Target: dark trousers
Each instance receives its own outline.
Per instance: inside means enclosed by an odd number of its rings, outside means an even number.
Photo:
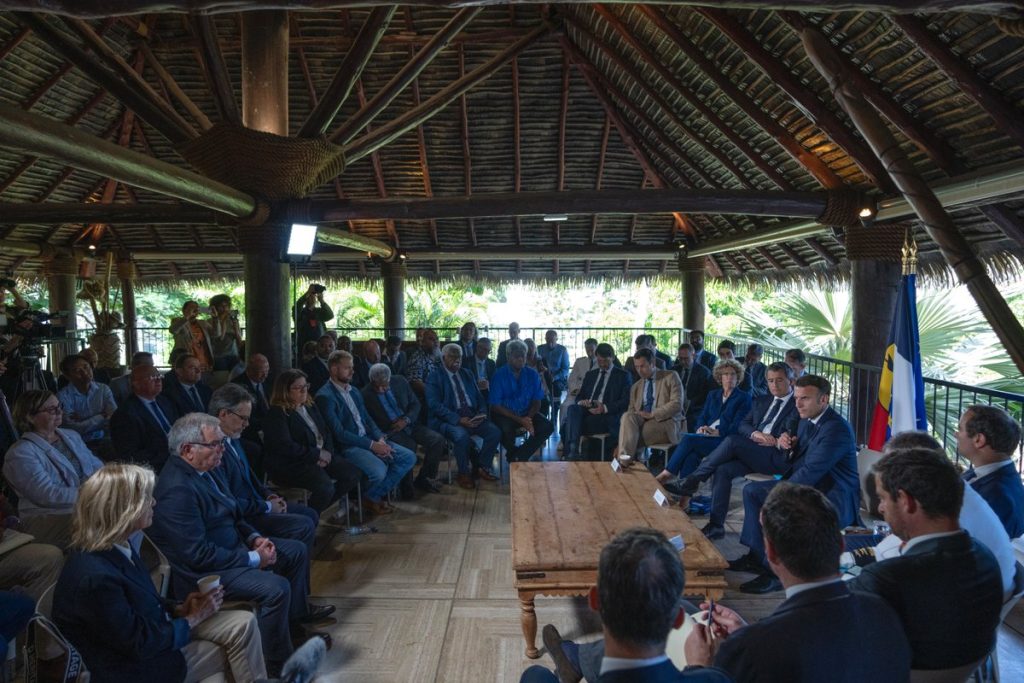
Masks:
[[[765,556],[762,527],[760,520],[760,512],[767,497],[772,489],[777,485],[779,481],[749,482],[743,490],[744,519],[740,538],[740,542],[748,547],[753,554],[764,562]],[[767,571],[767,564],[764,565]]]
[[[689,476],[694,477],[702,481],[713,476],[710,522],[719,526],[723,526],[728,509],[733,479],[750,473],[769,474],[783,474],[789,467],[784,454],[779,448],[760,446],[748,438],[737,435],[732,435],[724,439],[699,465]]]
[[[595,415],[590,413],[589,410],[573,403],[567,408],[564,428],[564,453],[567,457],[577,454],[580,436],[602,433],[609,433],[611,443],[617,443],[621,415],[608,413]]]
[[[416,453],[418,445],[424,448],[424,458],[423,463],[417,475],[417,479],[430,478],[437,478],[440,460],[444,453],[445,447],[445,437],[435,431],[418,423],[412,425],[408,428],[409,432],[404,431],[389,434],[388,438]]]
[[[681,477],[685,477],[696,470],[701,461],[715,449],[723,441],[722,437],[707,436],[698,434],[684,434],[666,466],[668,471]]]
[[[225,590],[225,599],[251,601],[258,604],[257,619],[260,630],[264,654],[268,662],[283,663],[293,651],[290,634],[290,623],[306,615],[308,610],[307,599],[309,591],[309,557],[304,544],[296,540],[272,538],[277,554],[277,562],[266,569],[239,568],[220,572]]]
[[[35,612],[35,600],[25,595],[9,591],[0,591],[0,662],[5,661],[9,642],[23,630]]]
[[[274,483],[280,486],[304,488],[310,491],[309,506],[318,513],[321,513],[335,501],[349,493],[354,493],[358,484],[363,480],[363,473],[358,467],[339,456],[335,455],[327,466],[322,468],[315,463],[290,464],[287,468],[270,468],[269,474]]]
[[[311,508],[302,505],[288,503],[288,513],[271,513],[252,516],[245,518],[255,529],[265,536],[290,539],[299,541],[306,545],[308,555],[312,556],[316,530],[319,520],[319,514]]]
[[[538,413],[532,417],[534,432],[521,446],[516,447],[515,442],[522,425],[510,418],[500,415],[492,415],[492,419],[502,433],[501,442],[506,451],[508,462],[526,461],[543,446],[554,430],[552,423]]]

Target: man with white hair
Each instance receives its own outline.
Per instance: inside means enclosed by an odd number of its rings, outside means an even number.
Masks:
[[[506,348],[508,363],[497,370],[491,380],[489,398],[492,418],[502,433],[502,443],[506,450],[509,462],[525,461],[541,448],[553,431],[552,423],[540,414],[541,402],[545,396],[541,378],[537,371],[526,366],[527,345],[521,340],[511,340]],[[515,446],[516,437],[525,430],[528,439],[520,446]]]
[[[171,454],[160,475],[154,493],[156,503],[150,535],[171,562],[175,595],[187,595],[201,577],[213,574],[220,575],[226,599],[252,601],[259,605],[258,618],[264,651],[270,670],[283,663],[293,651],[293,639],[304,642],[306,635],[300,624],[323,620],[335,610],[334,606],[313,606],[307,603],[309,591],[309,558],[305,544],[300,541],[263,536],[247,523],[218,468],[224,455],[224,436],[217,418],[203,413],[190,413],[174,423],[168,435]]]
[[[384,362],[369,366],[369,384],[361,391],[367,412],[387,438],[415,452],[418,445],[424,448],[424,462],[412,484],[421,491],[439,494],[441,487],[437,478],[439,463],[445,448],[445,438],[436,431],[421,424],[419,420],[421,405],[405,378],[392,374],[391,370]]]
[[[517,322],[513,322],[508,325],[509,338],[500,342],[497,353],[496,360],[496,367],[500,368],[507,363],[507,347],[510,342],[515,340],[519,340],[520,336],[520,326]]]

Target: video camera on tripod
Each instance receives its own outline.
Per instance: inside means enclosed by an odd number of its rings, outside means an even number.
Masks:
[[[56,311],[52,313],[42,310],[24,309],[19,311],[7,328],[7,333],[11,338],[11,343],[4,349],[10,352],[15,349],[23,362],[27,363],[38,362],[45,354],[44,345],[50,341],[62,339],[66,336],[67,326],[67,317],[71,314],[66,311]]]

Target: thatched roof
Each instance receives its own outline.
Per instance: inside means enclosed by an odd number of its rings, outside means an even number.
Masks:
[[[657,5],[536,5],[486,6],[369,127],[375,129],[405,113],[547,22],[553,29],[425,123],[345,167],[336,182],[325,182],[310,193],[310,199],[453,196],[508,192],[675,188],[810,192],[823,189],[823,178],[880,197],[898,194],[806,55],[797,29],[805,25],[822,34],[905,119],[889,126],[929,184],[1022,159],[1024,136],[1018,128],[1024,93],[1024,44],[1019,27],[988,14],[951,11],[899,16],[875,11],[820,12]],[[407,251],[411,276],[525,279],[652,276],[677,272],[672,246],[685,242],[694,246],[769,229],[787,218],[689,213],[681,221],[670,214],[571,214],[565,222],[544,222],[540,216],[515,217],[361,220],[340,226]],[[168,140],[55,50],[16,12],[0,12],[0,102],[67,124],[182,168],[195,170]],[[169,253],[137,264],[146,280],[241,275],[241,261],[218,256],[238,249],[239,226],[228,221],[185,224],[122,224],[98,231],[82,224],[0,223],[0,238],[61,245],[85,244],[99,234],[98,251]],[[85,20],[193,128],[198,124],[143,55],[144,44],[181,90],[214,124],[221,119],[192,21],[185,13],[143,13]],[[290,18],[290,132],[295,135],[323,95],[372,9],[292,10]],[[123,184],[3,145],[0,149],[0,203],[93,202],[181,203],[154,192]],[[826,230],[809,237],[714,253],[706,263],[710,275],[752,280],[841,277],[848,265],[843,232]],[[352,118],[458,11],[452,7],[400,6],[330,131]],[[1024,251],[1021,192],[948,209],[957,226],[998,275],[1017,274]],[[212,17],[236,103],[241,101],[240,14],[227,11]],[[663,259],[550,258],[559,249],[624,246],[662,250]],[[310,263],[309,272],[373,278],[380,270],[366,259]],[[516,260],[435,260],[416,258],[418,252],[444,250],[519,251]],[[951,78],[934,55],[909,36],[913,29],[924,31],[949,59],[965,67],[977,83]],[[944,261],[920,224],[913,224],[924,268],[942,273]],[[105,3],[0,2],[0,6],[79,9],[84,16]],[[0,250],[0,269],[39,270],[41,261]],[[76,44],[83,42],[63,17],[42,17]],[[1017,3],[991,3],[981,8],[1004,14]],[[1017,125],[1007,126],[998,112],[1013,111]],[[1006,109],[992,110],[992,96]]]

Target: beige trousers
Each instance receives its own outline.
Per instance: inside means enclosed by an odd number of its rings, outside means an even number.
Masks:
[[[237,683],[247,683],[267,677],[260,636],[255,615],[251,612],[239,610],[219,611],[192,629],[191,640],[182,650],[188,669],[186,683],[220,683],[228,680]]]
[[[60,549],[55,546],[36,542],[31,542],[0,556],[0,590],[8,590],[17,586],[22,587],[27,594],[37,601],[48,587],[56,582],[64,562],[64,556]]]
[[[675,422],[671,420],[659,421],[652,419],[645,420],[638,413],[626,412],[622,417],[620,422],[619,449],[620,453],[636,456],[642,447],[655,444],[676,444],[679,440],[679,431]]]

